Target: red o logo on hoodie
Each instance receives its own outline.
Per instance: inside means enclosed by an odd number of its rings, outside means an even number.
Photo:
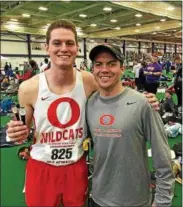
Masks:
[[[108,114],[101,116],[100,119],[100,124],[106,126],[112,125],[113,124],[115,119],[114,118],[112,115]]]

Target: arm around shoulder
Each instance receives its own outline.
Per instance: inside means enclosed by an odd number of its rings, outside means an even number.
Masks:
[[[92,73],[86,71],[82,71],[83,82],[85,91],[87,98],[94,92],[97,91],[97,84]]]

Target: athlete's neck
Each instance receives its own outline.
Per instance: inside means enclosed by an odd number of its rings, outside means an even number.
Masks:
[[[48,74],[47,76],[49,79],[54,81],[54,85],[62,86],[65,85],[72,85],[75,80],[75,73],[76,71],[72,68],[63,69],[57,68],[50,68],[50,70],[48,70]]]

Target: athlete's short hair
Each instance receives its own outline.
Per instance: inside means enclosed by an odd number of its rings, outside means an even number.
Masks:
[[[76,44],[78,44],[77,35],[76,27],[75,24],[70,21],[65,19],[60,19],[62,20],[58,20],[51,23],[47,30],[46,35],[46,42],[48,45],[50,40],[51,34],[51,33],[54,29],[61,28],[67,29],[70,30],[74,33]]]

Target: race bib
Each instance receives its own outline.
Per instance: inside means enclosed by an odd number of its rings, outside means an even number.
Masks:
[[[65,165],[70,164],[78,160],[79,152],[79,151],[78,147],[72,146],[60,146],[54,147],[47,145],[46,148],[47,160],[45,161],[49,164],[56,165]]]
[[[82,142],[80,143],[81,142],[73,144],[74,143],[55,143],[54,145],[44,144],[38,144],[32,145],[32,149],[30,153],[31,157],[36,160],[45,162],[45,163],[56,166],[68,165],[74,163],[79,160],[82,156],[84,152],[82,146]]]

